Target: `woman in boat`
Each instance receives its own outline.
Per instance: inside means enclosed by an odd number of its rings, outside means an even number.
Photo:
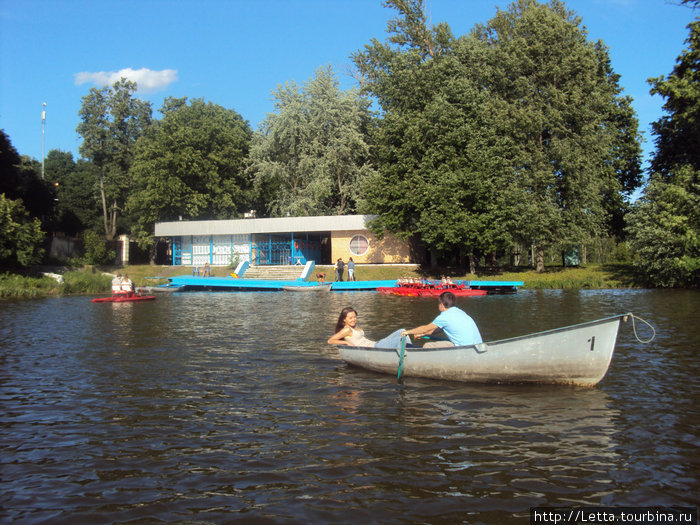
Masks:
[[[336,324],[335,333],[328,341],[328,344],[383,348],[398,348],[401,343],[401,336],[403,329],[397,330],[388,336],[376,342],[365,337],[364,332],[357,324],[357,313],[352,307],[346,307],[341,312]]]
[[[135,291],[135,287],[133,283],[129,278],[128,274],[125,274],[121,282],[121,293],[129,295],[133,295]]]

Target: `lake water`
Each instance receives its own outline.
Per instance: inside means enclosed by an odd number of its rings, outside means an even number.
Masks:
[[[522,291],[515,295],[460,298],[457,303],[474,317],[487,341],[630,312],[651,322],[657,330],[655,341],[644,345],[636,341],[630,322],[622,325],[608,376],[595,388],[477,385],[407,378],[400,384],[394,378],[346,366],[326,343],[342,307],[353,305],[368,336],[377,339],[397,328],[429,323],[437,313],[436,299],[400,298],[364,292],[318,294],[272,293],[187,293],[161,296],[151,303],[93,304],[88,296],[0,302],[0,521],[7,523],[406,523],[527,523],[532,506],[598,505],[611,506],[662,505],[697,506],[700,499],[700,351],[699,292],[674,290]],[[651,332],[638,322],[637,333],[644,340]]]

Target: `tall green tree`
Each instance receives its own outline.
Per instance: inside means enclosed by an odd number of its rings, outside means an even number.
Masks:
[[[662,95],[666,100],[664,107],[666,114],[652,125],[656,147],[651,164],[651,175],[642,197],[627,218],[629,242],[634,254],[634,263],[642,279],[651,286],[700,286],[700,183],[698,177],[700,173],[700,155],[697,148],[700,143],[700,75],[698,67],[700,63],[700,20],[689,24],[688,48],[682,51],[670,76],[650,79],[652,93]]]
[[[662,76],[648,80],[652,86],[651,93],[661,95],[665,100],[663,108],[666,114],[652,124],[652,131],[655,136],[656,150],[651,161],[651,171],[665,175],[670,175],[676,166],[687,164],[700,171],[700,21],[697,20],[689,25],[688,47],[682,51],[672,72],[668,77]]]
[[[263,214],[277,216],[289,214],[295,216],[351,213],[355,211],[359,191],[365,179],[373,173],[368,135],[371,123],[368,101],[354,90],[342,91],[330,66],[318,69],[314,77],[301,88],[293,83],[282,86],[274,93],[275,112],[267,116],[252,144],[248,173],[254,180]]]
[[[499,208],[495,205],[498,195],[493,176],[501,157],[492,154],[498,142],[485,118],[486,94],[471,76],[470,65],[479,56],[480,50],[470,41],[455,41],[447,25],[430,26],[421,1],[414,0],[386,2],[398,12],[398,16],[388,22],[388,42],[373,41],[352,57],[360,73],[363,89],[375,96],[383,112],[376,135],[376,149],[380,171],[368,181],[363,194],[363,211],[380,215],[373,225],[377,232],[388,230],[402,237],[419,236],[433,254],[433,263],[442,255],[457,253],[463,256],[493,250],[504,243],[504,221],[493,223]]]
[[[201,99],[194,99],[188,104],[186,99],[168,98],[161,109],[163,117],[139,140],[130,173],[133,189],[128,202],[128,212],[133,218],[132,234],[142,248],[152,245],[154,223],[161,221],[176,220],[181,217],[187,219],[224,219],[238,216],[250,206],[252,186],[244,173],[244,162],[248,155],[252,134],[249,125],[237,112]]]
[[[134,145],[138,139],[150,125],[152,113],[150,103],[133,97],[138,85],[134,83],[123,78],[112,86],[100,89],[94,88],[83,98],[79,114],[81,121],[77,127],[77,132],[84,138],[79,150],[84,158],[91,161],[98,171],[98,191],[102,211],[104,232],[107,239],[113,239],[117,232],[121,211],[132,187],[128,174],[135,151]]]
[[[491,106],[498,133],[511,142],[510,152],[513,206],[523,218],[515,235],[537,247],[537,269],[544,270],[544,248],[555,243],[580,244],[606,230],[610,222],[611,199],[617,204],[620,191],[632,189],[639,184],[639,150],[636,123],[628,99],[622,97],[604,45],[588,41],[580,19],[561,2],[554,0],[545,5],[533,0],[518,0],[496,15],[486,26],[478,26],[473,35],[488,46],[485,64],[479,71],[493,98]]]
[[[621,208],[620,191],[639,186],[639,148],[636,124],[629,99],[622,97],[603,44],[588,42],[578,19],[555,0],[546,6],[530,0],[522,0],[501,11],[487,24],[455,40],[446,24],[428,27],[423,3],[418,0],[387,1],[400,15],[389,23],[389,39],[385,44],[375,40],[354,56],[364,87],[377,98],[384,112],[377,139],[381,174],[373,179],[367,194],[367,210],[381,214],[377,225],[406,236],[418,233],[429,248],[438,252],[486,253],[523,243],[538,243],[541,270],[544,247],[557,241],[581,242],[609,226],[611,211]]]

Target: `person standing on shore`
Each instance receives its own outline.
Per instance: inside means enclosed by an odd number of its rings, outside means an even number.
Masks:
[[[338,281],[343,281],[344,265],[342,258],[338,258],[335,268],[335,280]]]
[[[348,281],[355,281],[354,273],[355,265],[355,264],[353,260],[351,256],[347,264],[348,272]]]

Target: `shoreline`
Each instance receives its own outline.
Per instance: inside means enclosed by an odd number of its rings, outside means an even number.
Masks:
[[[505,268],[469,274],[455,268],[426,269],[415,265],[357,265],[355,272],[357,280],[389,280],[408,277],[438,279],[444,275],[456,280],[523,281],[522,290],[543,289],[615,289],[646,288],[636,282],[633,267],[628,264],[612,263],[608,264],[589,264],[576,267],[547,266],[541,274],[530,268]],[[112,273],[128,273],[137,287],[151,286],[167,282],[167,278],[191,274],[191,267],[151,265],[131,265],[123,267],[110,266],[98,267],[88,266],[76,269],[50,267],[51,274],[62,273],[62,283],[53,276],[43,276],[41,267],[26,275],[11,273],[0,274],[0,299],[92,294],[97,295],[109,293]],[[227,267],[212,267],[212,277],[227,277],[233,269]],[[333,265],[318,265],[316,269],[324,271],[328,276],[333,276]]]

